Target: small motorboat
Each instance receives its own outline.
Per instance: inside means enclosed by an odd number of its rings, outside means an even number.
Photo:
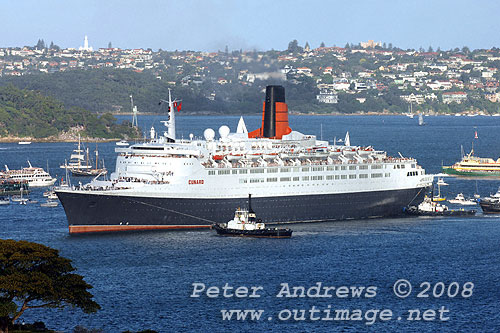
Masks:
[[[460,193],[453,199],[451,199],[447,201],[453,204],[468,205],[475,205],[478,203],[474,200],[470,199],[466,199],[463,194],[464,193]]]
[[[117,142],[116,141],[116,146],[129,146],[129,143],[125,140],[121,140]]]
[[[47,201],[40,204],[41,207],[57,207],[59,203],[56,201],[50,200],[51,199],[47,200]]]
[[[1,198],[0,199],[0,205],[8,205],[10,204],[10,200],[9,197],[3,197]]]
[[[417,206],[411,206],[406,209],[405,212],[410,215],[427,216],[472,216],[476,214],[476,210],[466,210],[462,209],[456,210],[451,210],[445,205],[435,202],[431,198],[426,196],[423,201]]]
[[[290,238],[292,234],[292,230],[290,229],[267,228],[261,219],[257,219],[256,215],[251,206],[251,195],[249,195],[248,204],[248,209],[244,209],[240,208],[236,209],[234,218],[226,223],[213,224],[212,227],[219,235],[228,236],[250,237],[271,238]]]
[[[27,145],[31,144],[31,141],[19,141],[18,144],[21,145]]]

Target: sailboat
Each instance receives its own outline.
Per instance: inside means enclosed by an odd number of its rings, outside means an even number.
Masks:
[[[438,194],[437,196],[433,196],[433,201],[445,201],[446,199],[445,197],[441,197],[440,187],[450,185],[446,183],[445,183],[443,179],[441,178],[439,178],[437,183],[438,189]]]
[[[70,161],[59,167],[63,169],[68,169],[72,171],[75,169],[77,169],[81,171],[92,168],[92,166],[87,163],[85,165],[85,158],[84,151],[82,148],[80,135],[78,135],[78,145],[76,150],[75,148],[70,156]]]
[[[424,118],[423,120],[423,115],[420,113],[418,117],[418,125],[421,126],[425,125]]]
[[[91,167],[92,162],[89,157],[89,150],[87,147],[86,152],[86,160],[85,168],[74,168],[70,169],[71,172],[73,176],[92,176],[103,175],[107,174],[107,170],[104,166],[104,160],[102,160],[102,166],[103,167],[99,168],[99,154],[96,145],[95,156],[96,154],[95,163],[95,168]]]
[[[29,199],[27,198],[23,198],[23,188],[21,188],[20,195],[21,196],[14,196],[10,199],[14,202],[19,202],[20,205],[26,205]]]

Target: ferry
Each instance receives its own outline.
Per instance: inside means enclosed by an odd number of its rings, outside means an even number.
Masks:
[[[0,178],[14,181],[27,182],[30,187],[39,187],[52,186],[56,182],[56,178],[52,178],[43,168],[37,167],[32,166],[28,159],[28,167],[23,168],[20,170],[10,170],[6,164],[5,167],[5,171],[0,172]]]
[[[152,127],[149,142],[114,148],[117,155],[115,170],[108,179],[96,178],[81,186],[61,187],[55,190],[66,213],[70,234],[80,233],[145,230],[210,228],[212,224],[230,220],[234,214],[234,207],[243,206],[251,193],[254,208],[258,211],[263,223],[313,222],[398,216],[404,213],[404,208],[415,202],[421,202],[432,187],[433,175],[428,175],[415,159],[408,157],[389,157],[386,152],[369,147],[353,146],[347,136],[343,146],[320,140],[315,136],[303,134],[290,128],[284,87],[280,86],[267,86],[263,109],[262,127],[248,132],[242,116],[234,133],[225,124],[218,129],[218,137],[213,129],[205,129],[203,139],[195,139],[191,133],[188,140],[179,140],[175,134],[175,103],[169,91],[167,120],[162,122],[167,130],[158,136]]]
[[[443,172],[451,175],[466,176],[477,177],[492,176],[496,177],[500,176],[500,157],[496,161],[491,158],[482,158],[474,156],[474,150],[472,149],[470,153],[464,156],[461,161],[456,163],[451,166],[443,166],[442,168]]]

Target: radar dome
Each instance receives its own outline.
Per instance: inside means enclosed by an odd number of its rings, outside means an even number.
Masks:
[[[229,135],[230,131],[230,128],[228,126],[224,125],[220,127],[218,131],[221,138],[225,138]]]
[[[204,137],[206,141],[212,141],[214,139],[215,135],[215,131],[213,129],[209,128],[207,128],[204,132]]]

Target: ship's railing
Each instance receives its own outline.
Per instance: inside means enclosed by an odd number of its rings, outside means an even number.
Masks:
[[[250,168],[275,167],[312,166],[318,166],[339,165],[346,164],[350,165],[373,164],[392,164],[401,163],[416,162],[416,160],[412,158],[396,158],[388,157],[381,159],[374,159],[369,157],[365,159],[350,159],[345,162],[339,159],[332,159],[316,160],[303,159],[299,160],[299,164],[297,164],[297,160],[282,159],[282,165],[274,161],[266,161],[266,165],[262,165],[259,161],[253,161],[247,160],[243,162],[233,162],[225,161],[218,163],[214,160],[202,163],[203,166],[208,169],[218,169],[235,168],[233,169]]]

